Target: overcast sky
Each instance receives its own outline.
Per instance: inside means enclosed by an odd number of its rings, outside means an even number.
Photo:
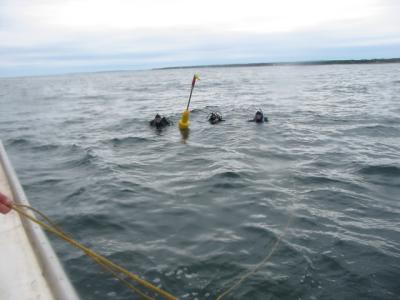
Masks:
[[[197,0],[49,0],[0,0],[0,76],[40,75],[87,71],[141,69],[170,66],[209,64],[291,61],[334,59],[385,58],[400,57],[400,0]]]

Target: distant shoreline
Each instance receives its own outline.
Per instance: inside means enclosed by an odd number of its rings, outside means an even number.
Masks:
[[[400,58],[389,58],[387,59],[362,59],[340,60],[325,60],[309,61],[287,62],[252,63],[219,64],[200,65],[182,66],[177,66],[156,68],[134,69],[122,69],[90,71],[83,71],[60,73],[39,74],[8,76],[0,75],[0,79],[24,78],[35,77],[42,77],[61,76],[72,75],[87,74],[108,73],[129,72],[138,71],[161,70],[188,69],[217,68],[229,68],[252,67],[277,66],[306,66],[329,65],[341,65],[364,64],[379,64],[400,63]]]
[[[288,62],[261,63],[248,63],[226,64],[218,64],[204,65],[182,66],[177,66],[158,68],[154,68],[151,70],[163,70],[180,69],[203,68],[220,68],[243,67],[252,67],[275,66],[295,66],[330,65],[363,64],[377,64],[396,63],[400,63],[400,58],[392,58],[388,59],[363,59],[355,60],[357,59],[347,60],[328,60],[310,61]]]

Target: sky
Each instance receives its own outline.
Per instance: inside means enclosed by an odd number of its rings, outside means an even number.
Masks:
[[[318,60],[387,58],[400,57],[400,0],[197,0],[46,0],[0,0],[0,76],[5,77],[55,74],[115,70],[133,70],[186,65],[300,61]]]

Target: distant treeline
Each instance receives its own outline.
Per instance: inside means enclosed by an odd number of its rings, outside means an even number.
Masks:
[[[400,58],[392,58],[388,59],[370,59],[348,60],[329,60],[313,61],[291,62],[286,62],[264,63],[258,63],[236,64],[232,64],[210,65],[186,66],[179,66],[171,67],[157,68],[157,70],[178,69],[201,68],[215,68],[238,67],[253,67],[270,66],[301,65],[331,65],[338,64],[342,65],[351,64],[373,64],[396,63],[400,63]]]

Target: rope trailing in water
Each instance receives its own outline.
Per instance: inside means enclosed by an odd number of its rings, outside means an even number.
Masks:
[[[143,287],[163,297],[168,300],[178,300],[178,298],[163,290],[155,286],[149,282],[130,272],[124,268],[116,264],[76,241],[59,227],[48,217],[40,211],[32,207],[15,203],[10,207],[21,216],[22,216],[37,224],[75,247],[81,250],[95,262],[109,272],[116,278],[123,283],[130,289],[139,295],[142,299],[149,300],[155,300],[155,299],[147,295],[138,288],[130,283],[127,279],[122,277],[122,274]],[[235,289],[239,287],[245,280],[256,273],[263,266],[269,261],[279,246],[289,227],[293,214],[291,214],[285,227],[282,233],[275,242],[268,255],[252,269],[244,274],[228,288],[215,299],[217,300],[221,300]],[[37,214],[48,223],[48,224],[25,212],[24,209],[29,209]]]
[[[289,227],[289,225],[293,216],[293,212],[289,218],[285,227],[282,233],[277,239],[267,256],[253,268],[249,271],[243,274],[237,281],[232,283],[232,285],[228,288],[216,298],[216,300],[220,300],[224,297],[229,294],[235,289],[239,287],[247,278],[255,274],[263,266],[269,261],[279,246],[282,239],[285,235]]]
[[[14,204],[10,207],[20,215],[35,223],[77,248],[81,250],[95,262],[111,273],[129,288],[136,293],[140,295],[141,298],[148,300],[155,300],[147,295],[138,288],[126,280],[130,279],[145,288],[163,297],[168,300],[178,300],[178,298],[163,290],[155,286],[149,282],[130,272],[124,268],[116,264],[76,241],[62,230],[44,214],[38,210],[29,206],[17,204]],[[24,211],[26,209],[31,210],[44,219],[48,224],[40,220]],[[121,276],[124,275],[128,278],[126,279]]]

